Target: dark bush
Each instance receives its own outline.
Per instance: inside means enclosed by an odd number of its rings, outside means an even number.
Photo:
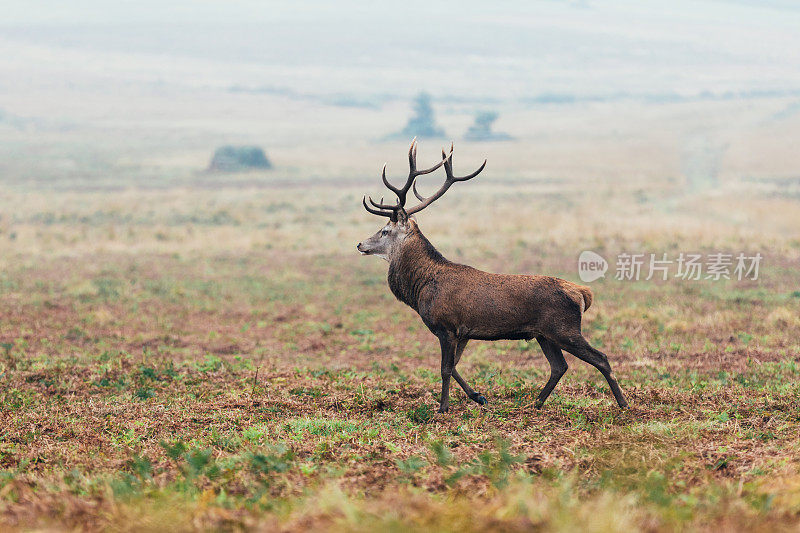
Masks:
[[[242,171],[256,169],[268,169],[272,167],[262,148],[255,146],[234,146],[228,145],[217,148],[209,166],[209,171],[218,171],[229,172]]]

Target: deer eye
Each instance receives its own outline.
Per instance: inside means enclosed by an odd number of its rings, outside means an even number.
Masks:
[[[389,231],[388,229],[384,229],[381,231],[381,235],[384,236],[388,235]]]

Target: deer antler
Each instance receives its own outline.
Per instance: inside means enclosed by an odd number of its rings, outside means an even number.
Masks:
[[[397,195],[398,201],[396,205],[387,204],[383,204],[383,198],[379,204],[370,197],[364,197],[362,202],[367,211],[374,214],[388,217],[395,223],[402,212],[405,217],[404,207],[407,199],[407,194],[409,190],[418,176],[430,173],[436,170],[444,164],[444,159],[429,169],[418,170],[416,161],[417,149],[417,142],[415,137],[412,142],[408,152],[409,166],[409,173],[406,181],[403,187],[399,188],[395,187],[389,182],[386,176],[386,165],[384,165],[382,172],[382,180],[385,186]],[[371,208],[367,205],[366,198],[374,208]]]
[[[390,217],[393,221],[397,221],[395,210],[396,206],[385,206],[382,204],[376,204],[369,196],[369,200],[372,205],[377,207],[379,209],[374,209],[367,205],[367,196],[362,197],[362,202],[366,210],[371,213],[376,215]],[[384,209],[389,209],[389,211],[384,211]]]
[[[417,148],[416,136],[412,141],[408,154],[409,164],[409,172],[406,183],[403,187],[398,189],[390,184],[386,177],[386,165],[384,165],[382,173],[382,180],[386,187],[395,193],[398,197],[400,207],[404,207],[406,202],[406,197],[407,193],[412,186],[414,181],[418,176],[427,174],[433,172],[443,165],[444,159],[432,167],[424,170],[417,170],[416,162]]]
[[[443,162],[446,174],[446,179],[444,183],[437,192],[427,198],[420,195],[416,188],[416,182],[412,183],[414,195],[422,202],[418,205],[405,211],[408,216],[422,210],[439,198],[456,182],[466,181],[475,177],[482,172],[486,165],[487,161],[486,159],[477,170],[470,174],[459,177],[453,176],[453,168],[452,164],[454,147],[451,142],[450,154],[446,154],[443,148],[442,152]]]
[[[380,202],[376,202],[370,197],[364,196],[362,202],[366,210],[373,214],[389,217],[395,223],[400,217],[404,219],[409,215],[420,211],[442,196],[452,184],[458,181],[466,181],[478,175],[484,168],[486,164],[486,159],[478,170],[466,176],[454,177],[452,169],[453,146],[452,142],[449,155],[442,149],[442,160],[431,168],[418,170],[416,164],[417,144],[416,136],[412,141],[408,154],[409,162],[409,174],[406,182],[402,188],[395,187],[386,179],[386,165],[384,165],[382,173],[382,180],[386,187],[397,195],[398,199],[396,204],[384,204],[382,197]],[[433,196],[426,198],[420,195],[416,188],[416,178],[422,175],[431,173],[444,165],[446,173],[446,179],[444,185]],[[405,209],[408,191],[413,188],[414,194],[422,203],[408,210]],[[368,198],[371,206],[366,203]]]

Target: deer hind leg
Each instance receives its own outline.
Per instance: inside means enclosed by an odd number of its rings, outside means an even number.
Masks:
[[[535,403],[536,409],[541,408],[561,378],[566,372],[568,368],[567,363],[560,348],[555,344],[540,336],[536,338],[550,366],[551,371],[549,379],[539,394]]]
[[[468,339],[459,339],[457,342],[454,360],[454,364],[452,376],[461,387],[469,398],[480,405],[483,405],[487,403],[486,398],[481,394],[474,391],[459,374],[456,367],[468,342]]]
[[[575,356],[597,368],[605,378],[608,383],[615,398],[620,408],[627,408],[628,405],[616,380],[612,375],[612,371],[607,356],[602,352],[594,348],[579,334],[578,335],[559,340],[558,344],[564,349]]]

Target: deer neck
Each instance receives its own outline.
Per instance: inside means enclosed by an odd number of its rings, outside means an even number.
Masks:
[[[418,311],[422,292],[427,285],[434,282],[437,274],[443,267],[449,263],[435,248],[419,230],[416,226],[414,231],[409,234],[400,245],[399,251],[391,256],[388,276],[389,287],[398,299]]]

